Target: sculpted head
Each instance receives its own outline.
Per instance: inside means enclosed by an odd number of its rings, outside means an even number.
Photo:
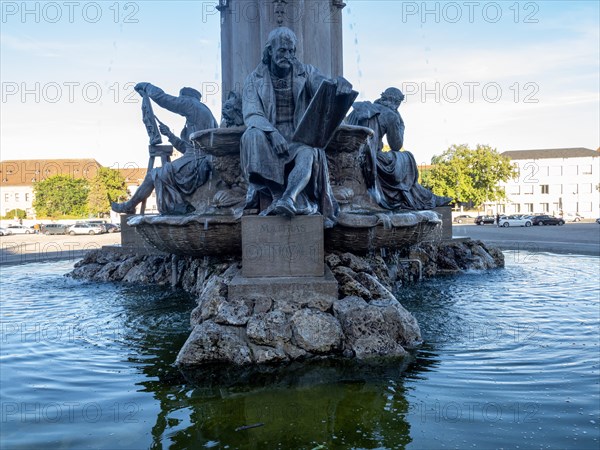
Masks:
[[[377,102],[385,105],[393,109],[397,109],[405,97],[403,93],[397,88],[393,87],[389,87],[382,93],[380,98]]]
[[[273,66],[281,70],[286,70],[290,68],[295,59],[295,55],[297,42],[297,38],[293,31],[286,27],[278,27],[271,31],[269,35],[263,51],[263,56],[262,63]]]
[[[201,101],[202,95],[200,92],[193,88],[189,87],[184,87],[180,90],[179,95],[182,96],[186,96],[195,98]]]
[[[231,91],[228,96],[228,99],[224,103],[222,109],[222,117],[226,127],[240,126],[244,124],[243,120],[242,107],[242,99],[240,95],[233,91]]]

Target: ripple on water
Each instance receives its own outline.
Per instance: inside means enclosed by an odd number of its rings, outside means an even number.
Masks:
[[[196,447],[313,448],[322,444],[327,448],[428,448],[503,447],[598,448],[599,337],[598,258],[506,252],[507,269],[434,280],[399,290],[398,297],[419,320],[425,343],[413,353],[414,363],[390,362],[357,366],[337,363],[291,366],[286,373],[240,373],[226,370],[218,378],[182,374],[171,365],[189,330],[189,315],[194,301],[162,289],[82,282],[63,277],[72,263],[34,264],[2,268],[2,345],[0,351],[0,393],[3,399],[2,446],[9,448],[185,448]],[[236,433],[236,427],[264,422],[263,426]]]

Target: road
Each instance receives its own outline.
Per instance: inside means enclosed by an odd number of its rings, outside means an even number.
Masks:
[[[600,225],[596,223],[569,223],[562,226],[544,226],[499,228],[493,225],[453,224],[453,236],[477,239],[496,246],[504,250],[542,251],[600,256]],[[92,236],[86,235],[71,236],[67,235],[13,235],[0,237],[0,265],[71,259],[75,262],[88,250],[108,245],[120,244],[120,232]]]
[[[70,259],[74,262],[81,258],[86,251],[108,245],[121,244],[121,233],[106,233],[101,235],[52,235],[48,236],[41,234],[0,236],[0,265],[39,262],[62,259],[60,260]]]
[[[568,253],[600,256],[600,224],[594,223],[568,223],[562,226],[543,226],[498,228],[494,225],[453,224],[453,237],[467,237],[480,240],[495,245],[504,250],[544,251],[558,253]]]

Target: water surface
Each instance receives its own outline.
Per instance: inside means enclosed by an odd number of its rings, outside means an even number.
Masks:
[[[600,419],[599,348],[600,304],[598,282],[600,259],[591,257],[507,252],[507,269],[440,279],[400,289],[397,296],[419,321],[425,342],[408,360],[356,364],[326,361],[315,364],[294,364],[283,371],[182,373],[171,364],[189,332],[189,313],[195,303],[187,295],[156,288],[82,282],[63,277],[73,263],[32,264],[2,268],[0,378],[1,448],[122,449],[165,448],[414,448],[598,448]],[[236,431],[240,427],[261,423],[258,427]]]

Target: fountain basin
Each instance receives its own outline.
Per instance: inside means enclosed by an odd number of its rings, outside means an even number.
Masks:
[[[228,215],[147,216],[140,215],[128,219],[128,225],[135,227],[138,233],[143,236],[146,241],[159,250],[175,255],[196,257],[226,255],[241,255],[241,222],[238,216]]]
[[[363,255],[383,248],[393,250],[409,246],[427,240],[439,240],[442,222],[438,214],[433,211],[414,211],[398,213],[386,212],[376,214],[370,213],[341,213],[336,226],[325,231],[325,243],[327,251],[335,251],[350,252]]]

